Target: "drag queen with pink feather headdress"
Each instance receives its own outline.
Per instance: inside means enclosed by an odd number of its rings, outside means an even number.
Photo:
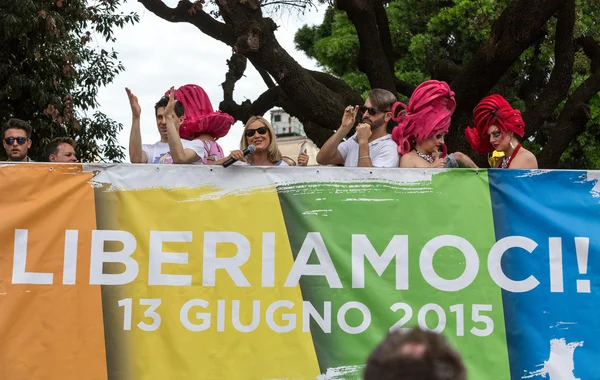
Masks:
[[[451,122],[451,117],[456,107],[454,95],[447,83],[440,81],[430,80],[420,84],[414,91],[407,105],[400,102],[395,103],[392,109],[393,119],[397,124],[392,133],[392,138],[398,145],[398,151],[401,156],[400,167],[409,168],[439,168],[464,166],[473,168],[477,167],[469,157],[459,152],[447,155],[447,149],[443,139],[448,132]]]

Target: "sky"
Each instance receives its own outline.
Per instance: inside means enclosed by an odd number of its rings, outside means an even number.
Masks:
[[[215,110],[223,99],[221,84],[224,80],[227,70],[226,61],[231,55],[230,47],[204,34],[190,23],[171,23],[163,20],[148,11],[137,1],[129,0],[119,10],[124,13],[136,12],[140,17],[140,22],[115,31],[116,43],[108,45],[114,48],[119,54],[119,59],[125,67],[125,71],[119,74],[111,84],[100,89],[98,94],[99,110],[123,125],[123,129],[118,137],[119,143],[125,148],[126,158],[125,162],[129,162],[127,150],[131,125],[131,111],[125,90],[128,86],[138,98],[142,109],[141,123],[142,143],[153,143],[159,140],[154,115],[154,105],[163,94],[172,86],[178,87],[185,84],[196,84],[202,87],[207,93]],[[324,6],[299,16],[295,11],[271,16],[280,28],[275,33],[279,42],[295,60],[307,69],[318,70],[316,61],[307,57],[304,53],[296,50],[293,40],[295,32],[302,26],[306,24],[312,25],[321,23],[324,13]],[[261,78],[249,62],[244,76],[237,84],[234,93],[234,100],[239,103],[247,99],[254,100],[267,89]],[[227,155],[230,150],[238,149],[243,127],[242,122],[236,122],[227,135],[218,141]],[[178,0],[162,0],[171,7],[177,6]],[[99,44],[103,47],[107,44]]]

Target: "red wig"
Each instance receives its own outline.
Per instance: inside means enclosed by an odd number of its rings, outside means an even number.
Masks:
[[[480,154],[487,154],[495,150],[494,149],[487,134],[488,129],[492,126],[497,126],[500,131],[503,135],[509,132],[513,132],[522,138],[524,134],[524,123],[520,111],[512,108],[510,104],[501,96],[497,94],[493,94],[484,98],[475,108],[473,114],[474,127],[467,127],[465,130],[465,136],[470,145]]]

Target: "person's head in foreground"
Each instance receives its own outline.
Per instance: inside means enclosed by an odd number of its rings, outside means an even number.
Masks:
[[[494,151],[501,152],[505,155],[498,160],[497,167],[504,168],[537,169],[537,160],[533,154],[521,146],[519,139],[524,136],[525,125],[519,110],[515,109],[500,95],[493,94],[484,98],[475,108],[473,114],[474,126],[465,128],[465,137],[474,150],[481,154],[486,155]]]
[[[364,374],[364,380],[466,380],[466,369],[459,354],[442,335],[415,328],[404,330],[394,330],[377,346],[368,358]]]

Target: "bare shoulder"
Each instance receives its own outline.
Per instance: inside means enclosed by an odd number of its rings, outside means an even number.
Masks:
[[[525,148],[521,148],[518,153],[514,158],[511,163],[510,168],[515,169],[537,169],[538,165],[537,160],[534,154]]]
[[[401,156],[399,166],[403,168],[415,168],[416,166],[414,160],[415,155],[413,151],[410,152]]]

